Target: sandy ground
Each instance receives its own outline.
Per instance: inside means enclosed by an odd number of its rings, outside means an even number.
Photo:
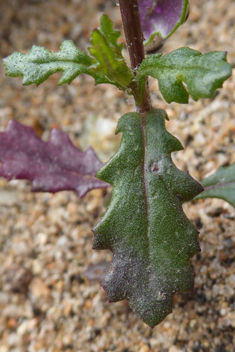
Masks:
[[[235,299],[235,247],[234,226],[235,212],[231,206],[220,200],[207,200],[187,204],[184,211],[200,230],[201,252],[191,260],[195,273],[195,289],[192,294],[176,294],[173,312],[157,327],[150,329],[132,312],[125,301],[109,304],[99,282],[99,278],[107,267],[111,254],[107,251],[92,251],[92,233],[90,229],[97,223],[104,212],[110,196],[110,191],[94,190],[81,200],[73,192],[63,192],[53,195],[46,193],[31,194],[29,182],[12,181],[8,185],[4,179],[0,179],[0,308],[0,352],[102,352],[106,351],[131,352],[235,352]],[[91,144],[103,161],[107,161],[117,148],[121,136],[114,136],[115,126],[120,116],[133,109],[133,103],[114,87],[103,86],[95,87],[91,78],[80,76],[69,86],[58,87],[57,82],[61,74],[56,74],[38,88],[34,86],[22,87],[21,78],[5,78],[3,66],[0,64],[0,131],[4,130],[9,119],[13,118],[25,124],[33,126],[38,135],[47,141],[52,127],[58,127],[67,132],[76,146],[84,150]],[[117,29],[121,27],[119,10],[114,1],[89,0],[85,1],[2,0],[0,4],[0,54],[2,58],[15,51],[28,52],[32,45],[41,45],[56,52],[64,39],[71,39],[81,50],[88,50],[90,33],[98,24],[102,10],[111,17]],[[162,99],[155,81],[151,80],[150,84],[155,106],[166,108],[170,118],[167,128],[183,142],[185,150],[174,155],[175,162],[183,170],[188,170],[198,180],[213,172],[221,165],[227,165],[235,161],[235,80],[232,76],[214,98],[196,102],[190,101],[189,105],[166,104]],[[235,0],[191,1],[190,19],[168,40],[163,49],[164,54],[181,46],[189,46],[204,53],[211,50],[228,51],[228,62],[235,63]]]

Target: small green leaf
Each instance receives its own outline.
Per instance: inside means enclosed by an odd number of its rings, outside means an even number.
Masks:
[[[196,101],[200,98],[212,98],[217,88],[221,88],[223,83],[231,74],[232,65],[226,62],[226,53],[217,51],[204,54],[189,48],[183,47],[172,52],[164,56],[160,54],[151,55],[144,60],[140,66],[137,76],[140,86],[141,92],[145,83],[145,78],[149,75],[159,80],[159,88],[165,100],[169,103],[173,102],[182,103],[187,103],[189,95]],[[184,86],[183,81],[187,86],[187,91]]]
[[[201,183],[205,190],[193,199],[195,200],[207,198],[219,198],[224,200],[231,204],[235,209],[235,162],[233,164],[227,167],[220,167],[215,173],[204,180]]]
[[[110,82],[115,85],[119,88],[125,91],[131,82],[135,78],[130,68],[126,64],[122,55],[122,44],[118,44],[117,41],[121,34],[119,31],[113,29],[113,24],[111,20],[106,15],[102,15],[100,19],[100,28],[94,30],[91,37],[91,41],[92,45],[89,49],[90,53],[94,57],[92,66],[90,69],[92,72],[104,74]]]
[[[66,83],[71,83],[80,73],[85,73],[94,77],[97,83],[104,79],[103,75],[93,73],[87,69],[91,64],[91,58],[83,52],[78,49],[71,41],[67,40],[62,43],[59,52],[53,53],[43,47],[37,46],[33,46],[29,53],[25,54],[15,52],[3,60],[6,70],[7,75],[12,77],[23,76],[23,85],[29,85],[34,83],[37,85],[41,84],[53,74],[60,71],[64,72],[59,81],[59,85]]]
[[[198,232],[187,218],[182,209],[182,202],[191,199],[202,191],[202,187],[186,172],[179,171],[173,163],[170,154],[182,149],[182,143],[165,130],[165,120],[167,116],[164,110],[150,110],[145,123],[139,113],[128,113],[119,120],[116,133],[123,132],[120,148],[110,161],[98,171],[97,177],[113,185],[113,194],[110,206],[100,223],[94,229],[95,236],[93,245],[95,249],[110,249],[113,253],[113,260],[105,277],[102,284],[108,295],[110,301],[118,301],[126,298],[135,312],[148,324],[152,327],[159,323],[171,312],[173,297],[176,292],[192,291],[193,285],[193,276],[189,258],[199,251]]]

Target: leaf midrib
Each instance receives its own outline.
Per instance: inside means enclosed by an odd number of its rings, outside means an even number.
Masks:
[[[148,250],[149,266],[148,276],[150,279],[151,271],[152,273],[151,256],[151,250],[149,234],[150,224],[149,220],[150,212],[150,206],[148,200],[148,187],[147,176],[146,157],[146,149],[147,145],[146,134],[146,124],[147,116],[144,116],[141,121],[141,129],[143,138],[142,143],[143,141],[143,175],[144,191],[146,207],[146,214],[147,212],[146,221],[147,226],[146,231],[146,237],[145,235],[146,240],[147,250]]]
[[[58,64],[71,63],[75,65],[84,66],[88,68],[90,65],[82,63],[79,63],[75,61],[69,60],[53,60],[46,62],[42,62],[38,63],[35,61],[27,60],[28,63],[36,65],[46,65],[51,64],[58,63]]]
[[[223,188],[227,186],[234,185],[235,185],[235,181],[230,181],[232,182],[219,183],[208,186],[205,187],[203,192],[202,193],[202,194],[206,191],[214,189]]]
[[[150,69],[160,69],[166,71],[171,70],[171,72],[176,71],[177,73],[179,70],[181,74],[183,70],[184,71],[187,71],[196,70],[200,69],[200,71],[207,72],[211,72],[211,70],[210,69],[198,66],[190,66],[186,67],[178,66],[171,66],[161,65],[157,65],[155,66],[151,66],[144,69],[143,70],[141,73],[141,78],[145,77],[147,72],[147,75],[152,75],[148,73]],[[221,72],[221,70],[216,70],[217,72]],[[160,73],[162,74],[162,70]]]

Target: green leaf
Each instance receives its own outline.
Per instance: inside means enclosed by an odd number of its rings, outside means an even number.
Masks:
[[[92,45],[89,49],[90,53],[94,57],[92,66],[91,71],[96,73],[100,73],[106,76],[108,80],[119,88],[125,91],[131,82],[135,78],[130,68],[126,64],[122,55],[122,44],[118,44],[117,41],[121,34],[119,31],[113,29],[113,24],[111,20],[106,15],[102,15],[100,19],[100,28],[94,30],[91,37],[91,41]]]
[[[205,190],[193,199],[195,200],[207,198],[219,198],[224,200],[231,204],[235,209],[235,162],[233,164],[227,167],[221,167],[212,175],[202,181],[201,183]]]
[[[202,191],[202,187],[185,172],[181,171],[173,164],[170,153],[182,149],[182,143],[165,130],[165,120],[167,116],[164,110],[153,110],[147,116],[146,122],[141,121],[141,115],[137,113],[129,113],[123,116],[119,121],[116,132],[122,132],[123,136],[119,150],[104,167],[99,170],[96,176],[113,186],[113,194],[110,206],[102,219],[94,229],[94,249],[110,249],[113,253],[113,259],[102,284],[108,295],[110,302],[128,299],[131,307],[146,323],[152,327],[161,322],[165,316],[171,312],[173,297],[176,292],[192,291],[193,285],[193,276],[190,264],[190,258],[199,251],[198,232],[187,218],[182,209],[182,202],[191,199]]]
[[[59,85],[66,83],[71,83],[80,73],[85,73],[94,77],[97,83],[103,82],[106,79],[100,74],[96,74],[88,70],[88,68],[91,64],[91,58],[75,46],[72,41],[67,40],[62,43],[59,52],[53,53],[43,47],[37,46],[33,46],[29,53],[25,54],[15,52],[3,60],[6,70],[7,75],[12,77],[23,76],[23,85],[29,85],[34,83],[37,85],[41,84],[53,74],[60,71],[64,72],[59,81]]]
[[[159,88],[165,100],[169,103],[173,102],[182,103],[187,103],[189,95],[196,101],[200,98],[212,98],[217,88],[221,88],[223,83],[231,74],[232,65],[226,62],[226,53],[217,51],[204,54],[189,48],[183,47],[172,52],[164,56],[160,54],[151,55],[144,60],[140,66],[137,76],[140,86],[140,91],[142,91],[145,83],[145,78],[149,75],[159,80]],[[183,81],[187,86],[187,91],[184,86]]]

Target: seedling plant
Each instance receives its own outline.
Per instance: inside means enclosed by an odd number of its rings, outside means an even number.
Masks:
[[[187,18],[189,5],[187,0],[156,1],[148,0],[119,0],[127,47],[130,58],[130,68],[122,56],[123,44],[119,43],[120,32],[114,29],[112,21],[104,14],[100,19],[100,27],[92,31],[89,55],[79,50],[69,39],[63,42],[58,52],[54,53],[40,46],[33,46],[29,54],[13,53],[4,60],[7,75],[12,77],[23,76],[23,85],[40,84],[57,71],[63,71],[59,84],[71,83],[79,74],[87,74],[93,77],[96,84],[111,84],[135,99],[135,111],[123,115],[118,122],[116,133],[122,133],[121,145],[114,155],[104,166],[91,147],[85,153],[74,147],[66,134],[56,128],[51,132],[50,142],[44,142],[34,134],[32,128],[24,126],[13,120],[9,122],[6,132],[0,133],[0,175],[8,179],[27,179],[31,181],[33,191],[57,192],[64,190],[74,190],[81,197],[94,188],[103,188],[111,185],[113,189],[111,202],[105,215],[93,230],[94,234],[93,249],[107,249],[113,252],[113,258],[102,284],[111,302],[127,299],[131,307],[149,326],[153,327],[161,322],[172,310],[173,296],[178,292],[190,292],[193,288],[193,274],[189,259],[200,250],[198,238],[198,232],[183,212],[182,204],[193,199],[212,197],[223,198],[235,207],[235,163],[226,168],[221,167],[218,171],[200,184],[186,172],[181,171],[174,165],[170,153],[184,149],[181,142],[166,130],[165,121],[169,119],[165,110],[153,108],[148,85],[148,75],[158,80],[159,90],[167,103],[175,102],[186,105],[190,96],[196,101],[200,98],[212,98],[216,91],[231,74],[232,65],[226,62],[226,53],[215,51],[203,54],[187,47],[180,48],[163,56],[159,51],[145,57],[144,45],[150,52],[158,48]]]

